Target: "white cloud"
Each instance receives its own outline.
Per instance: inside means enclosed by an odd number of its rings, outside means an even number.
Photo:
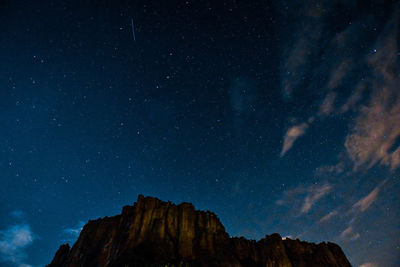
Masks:
[[[322,84],[313,83],[312,88],[322,89],[326,91],[319,108],[315,113],[316,118],[332,114],[339,115],[351,110],[357,112],[344,143],[346,154],[349,158],[354,171],[367,170],[377,165],[384,165],[394,170],[400,167],[400,83],[398,57],[398,22],[399,16],[397,12],[399,5],[397,5],[391,18],[389,17],[383,30],[372,46],[370,52],[365,54],[356,54],[352,56],[343,51],[346,44],[352,40],[351,35],[359,30],[360,24],[353,24],[333,38],[330,44],[331,48],[342,52],[337,59],[322,64],[312,72],[328,73],[327,81]],[[303,33],[287,52],[283,67],[283,91],[290,96],[294,88],[301,84],[302,78],[307,75],[304,71],[308,70],[307,65],[308,60],[311,55],[307,53],[307,44],[319,39],[318,34],[308,40]],[[341,101],[341,94],[337,88],[343,82],[346,77],[361,65],[369,67],[369,74],[357,79],[350,79],[346,87],[351,87],[350,83],[354,84],[354,91],[340,106],[336,107]],[[281,154],[281,158],[290,150],[296,140],[305,134],[310,123],[305,122],[289,128],[284,137],[284,142]],[[361,100],[366,100],[362,104]],[[331,50],[327,49],[327,53]]]
[[[362,96],[363,93],[366,87],[366,86],[365,82],[360,82],[357,86],[354,92],[339,109],[339,113],[344,113],[353,108],[354,108]]]
[[[290,150],[294,143],[297,139],[305,134],[310,124],[314,122],[316,118],[314,115],[308,118],[307,122],[300,123],[289,127],[285,134],[284,138],[284,142],[280,156],[282,157]],[[334,111],[334,103],[337,95],[335,92],[331,92],[326,95],[319,108],[318,116],[316,117],[321,117],[329,115]]]
[[[400,166],[400,147],[398,143],[400,139],[400,85],[399,70],[397,61],[398,57],[398,49],[397,41],[398,29],[397,27],[398,15],[394,15],[388,23],[374,47],[376,52],[367,58],[367,61],[373,71],[374,75],[371,81],[372,93],[368,105],[362,107],[353,127],[350,134],[346,138],[345,146],[347,152],[354,164],[355,171],[361,167],[368,169],[378,164],[387,165],[393,170]]]
[[[352,241],[357,240],[360,236],[360,234],[354,230],[352,226],[350,226],[344,230],[341,234],[341,238],[346,239],[344,240]]]
[[[294,207],[299,210],[299,216],[308,213],[317,202],[331,191],[332,187],[330,184],[325,184],[323,185],[311,185],[307,187],[301,185],[296,188],[285,191],[283,198],[276,201],[276,205],[289,205]]]
[[[338,214],[338,212],[339,211],[335,210],[330,212],[319,220],[319,223],[327,222],[328,221],[335,216],[339,215]]]
[[[352,241],[358,239],[361,235],[353,229],[353,226],[362,213],[365,211],[377,200],[381,187],[388,182],[388,178],[384,180],[377,186],[367,195],[355,203],[349,211],[348,214],[352,214],[352,217],[348,225],[349,225],[341,234],[341,238],[345,240]]]
[[[357,119],[352,131],[346,138],[345,146],[347,152],[354,164],[356,170],[363,166],[368,169],[379,163],[379,164],[388,165],[393,170],[400,166],[400,162],[398,159],[399,147],[394,147],[397,141],[400,137],[400,90],[396,91],[388,88],[384,88],[376,91],[371,100],[370,104],[362,109],[360,115]]]
[[[320,116],[327,115],[331,114],[334,109],[334,104],[336,96],[336,94],[335,92],[331,92],[327,94],[324,100],[320,106],[320,109],[318,115]]]
[[[363,212],[368,209],[373,202],[377,199],[379,191],[379,187],[377,187],[372,191],[365,197],[361,199],[356,203],[353,205],[353,209],[354,208],[360,209]]]
[[[308,213],[311,209],[314,204],[320,199],[331,191],[332,187],[331,185],[327,184],[319,187],[312,187],[304,200],[303,204],[301,208],[301,213]]]
[[[330,79],[328,83],[328,87],[329,89],[333,89],[337,87],[342,81],[344,77],[348,74],[353,65],[352,61],[350,60],[343,60],[339,65],[335,66],[334,67],[333,71],[331,72]]]
[[[385,179],[377,186],[366,196],[362,198],[356,203],[353,206],[353,211],[359,211],[363,212],[367,210],[376,200],[378,197],[379,192],[381,187],[386,183],[387,183],[388,179]]]
[[[301,123],[301,124],[290,127],[287,131],[284,138],[284,142],[283,147],[281,153],[281,157],[283,157],[286,153],[293,145],[296,140],[296,139],[305,134],[306,131],[308,127],[308,124],[306,123]]]
[[[25,224],[18,224],[20,225],[15,225],[5,230],[0,231],[0,260],[11,263],[17,266],[30,266],[24,263],[27,256],[24,250],[34,242],[35,237],[31,230],[29,225]]]

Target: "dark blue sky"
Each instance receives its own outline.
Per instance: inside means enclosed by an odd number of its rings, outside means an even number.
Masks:
[[[60,244],[75,241],[81,226],[90,219],[118,214],[124,205],[133,204],[139,193],[177,202],[190,201],[199,209],[215,211],[231,235],[258,239],[273,232],[314,242],[329,240],[340,244],[354,266],[400,266],[400,234],[400,148],[399,5],[394,1],[216,1],[88,1],[0,1],[0,180],[0,266],[42,266],[49,263]],[[136,39],[132,38],[131,18],[134,22]]]

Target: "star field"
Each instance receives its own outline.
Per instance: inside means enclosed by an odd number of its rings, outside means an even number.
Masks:
[[[197,209],[210,210],[218,215],[230,235],[257,239],[277,231],[283,236],[316,242],[331,241],[340,245],[353,266],[400,266],[400,210],[399,191],[400,149],[399,4],[394,1],[227,1],[78,1],[0,1],[0,125],[0,266],[43,266],[49,263],[60,244],[75,242],[82,226],[90,219],[119,214],[123,206],[133,204],[139,193],[175,202],[192,202]],[[134,39],[131,25],[134,21]]]

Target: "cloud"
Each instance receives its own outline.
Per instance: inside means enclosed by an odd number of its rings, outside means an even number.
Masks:
[[[367,263],[364,263],[358,267],[378,267],[378,265],[374,263],[369,262],[365,262]]]
[[[299,38],[292,48],[287,51],[285,57],[287,58],[284,64],[284,68],[282,68],[286,71],[282,74],[283,84],[282,92],[285,99],[290,99],[293,93],[295,87],[299,85],[302,81],[302,77],[306,75],[304,69],[306,69],[306,64],[308,63],[310,55],[310,51],[312,51],[312,45],[309,38],[304,36],[308,36],[306,28],[301,35],[304,37]],[[318,30],[314,36],[319,36]]]
[[[345,146],[347,152],[354,164],[355,171],[361,167],[368,169],[379,163],[388,166],[393,170],[400,166],[399,157],[399,147],[395,147],[400,137],[400,90],[393,90],[387,87],[381,90],[377,90],[369,105],[363,108],[359,117],[358,117],[351,133],[346,137]]]
[[[380,189],[383,185],[387,183],[389,179],[386,179],[383,181],[370,192],[369,194],[362,198],[354,204],[348,212],[347,215],[351,214],[352,216],[347,228],[341,233],[340,237],[345,240],[349,241],[353,241],[359,238],[360,234],[354,230],[353,226],[362,213],[365,211],[377,200]],[[329,217],[330,213],[320,220],[320,223],[325,217]]]
[[[340,108],[339,111],[339,113],[344,113],[353,108],[358,102],[361,98],[364,91],[366,87],[366,83],[364,82],[360,82],[357,86],[354,92]]]
[[[82,232],[83,226],[86,224],[82,221],[79,221],[76,225],[76,226],[68,228],[63,229],[64,238],[63,241],[66,242],[75,242],[75,240],[79,237],[81,230]]]
[[[284,46],[283,56],[281,66],[281,70],[282,92],[284,99],[289,100],[291,99],[296,89],[297,89],[304,85],[307,79],[312,74],[311,70],[313,66],[313,57],[319,53],[317,48],[323,36],[323,12],[326,7],[325,3],[322,0],[317,3],[312,3],[304,2],[305,4],[293,6],[294,7],[288,9],[281,6],[284,3],[276,3],[278,12],[281,10],[285,10],[285,14],[288,10],[294,11],[286,14],[283,16],[290,16],[294,19],[299,20],[299,13],[301,17],[301,22],[286,36],[290,36],[291,40],[288,42],[288,46]],[[288,5],[288,2],[283,5]],[[291,18],[286,19],[291,20]]]
[[[356,232],[353,228],[353,226],[362,213],[366,211],[377,199],[379,194],[380,188],[387,183],[389,179],[388,178],[384,180],[369,193],[369,194],[362,198],[354,204],[348,212],[347,214],[352,214],[352,217],[349,223],[347,228],[341,233],[341,238],[345,240],[349,240],[352,241],[358,239],[360,236],[360,234]]]
[[[356,208],[362,211],[363,212],[367,210],[373,202],[375,202],[378,196],[379,191],[379,187],[377,187],[372,191],[365,197],[361,199],[356,203],[353,206],[353,208]]]
[[[386,179],[383,181],[377,186],[366,196],[362,198],[356,203],[353,206],[353,211],[359,211],[363,212],[367,210],[376,200],[378,197],[379,192],[381,187],[385,184],[387,183],[388,179]]]
[[[325,165],[318,167],[315,171],[314,175],[317,177],[323,177],[327,175],[328,174],[342,174],[345,168],[345,164],[341,161],[334,165]]]
[[[339,211],[335,210],[330,212],[319,220],[319,223],[327,222],[328,221],[335,216],[339,215],[338,214],[338,212]]]
[[[348,226],[341,234],[341,238],[346,240],[351,241],[357,240],[360,236],[360,234],[354,230],[352,226]]]
[[[369,49],[357,51],[357,53],[349,53],[347,47],[357,45],[364,40],[368,42],[368,36],[360,35],[360,39],[350,38],[364,26],[365,22],[356,21],[332,37],[326,46],[319,52],[327,59],[311,66],[309,64],[314,52],[310,51],[309,47],[318,43],[322,37],[318,27],[315,34],[305,35],[309,28],[315,25],[323,23],[324,12],[320,13],[312,10],[308,4],[300,5],[298,12],[306,17],[305,21],[294,34],[297,38],[293,45],[287,49],[282,66],[282,77],[284,95],[292,96],[294,87],[299,87],[303,80],[309,81],[308,71],[320,79],[313,79],[309,86],[308,90],[319,90],[316,95],[323,95],[321,103],[313,118],[321,117],[333,114],[340,115],[350,110],[357,112],[355,118],[349,128],[344,144],[345,152],[350,160],[353,171],[367,170],[377,165],[388,166],[392,171],[400,167],[400,113],[400,71],[398,59],[398,53],[399,49],[397,40],[399,23],[399,4],[394,7],[393,16],[389,17],[379,36]],[[304,122],[288,129],[284,137],[284,144],[280,155],[282,157],[290,150],[297,138],[305,134],[310,123]],[[342,90],[337,89],[347,76],[346,87],[353,86],[354,90],[346,100],[341,100]],[[322,10],[328,10],[335,7],[324,1]],[[334,106],[341,101],[345,101],[339,107]],[[368,101],[363,104],[361,100]],[[359,74],[361,69],[363,74]]]
[[[369,103],[361,108],[350,133],[346,138],[345,147],[348,155],[353,162],[355,171],[362,167],[368,169],[378,164],[389,166],[393,170],[400,166],[400,146],[399,142],[400,138],[400,78],[398,74],[400,71],[398,61],[397,63],[398,53],[397,37],[398,31],[398,14],[395,14],[392,19],[388,22],[384,30],[375,45],[374,51],[367,59],[373,73],[373,78],[371,82],[372,92]]]
[[[24,250],[34,242],[35,237],[31,230],[29,225],[25,224],[18,224],[20,225],[15,225],[5,230],[0,231],[0,260],[11,263],[17,266],[31,266],[24,263],[27,256]]]
[[[320,109],[318,115],[320,116],[327,115],[331,114],[334,109],[334,102],[336,97],[336,93],[334,92],[329,92],[326,96],[324,100],[320,106]]]
[[[284,99],[289,100],[295,95],[296,90],[300,90],[304,86],[309,86],[315,88],[328,90],[335,89],[354,68],[358,60],[355,55],[360,52],[348,49],[349,45],[354,47],[354,42],[363,42],[363,38],[354,40],[354,33],[363,36],[360,32],[360,28],[365,26],[365,19],[359,23],[355,20],[340,32],[328,32],[324,29],[333,29],[329,18],[329,14],[339,12],[336,1],[329,1],[321,0],[319,1],[302,1],[275,3],[278,12],[285,10],[283,15],[287,21],[296,21],[296,23],[291,25],[289,32],[282,30],[283,50],[283,56],[281,64],[281,70],[282,92]],[[340,1],[342,5],[350,9],[355,7],[354,1]]]
[[[308,213],[312,208],[319,200],[325,196],[332,190],[332,186],[329,184],[325,184],[323,185],[311,185],[307,187],[301,185],[293,189],[286,190],[282,198],[276,201],[276,205],[286,205],[294,207],[299,210],[298,214],[301,215]]]
[[[397,168],[399,165],[400,167],[400,147],[398,147],[391,155],[391,165],[392,169]]]
[[[327,85],[329,89],[335,89],[342,81],[344,77],[348,74],[351,69],[353,65],[352,61],[349,59],[345,60],[343,60],[339,65],[335,66],[334,65],[334,69],[331,73],[329,80],[328,85]]]
[[[331,185],[327,184],[320,187],[312,187],[309,191],[305,199],[301,208],[301,213],[308,213],[311,209],[314,204],[320,199],[331,191],[332,187]]]
[[[290,127],[287,131],[284,138],[284,142],[282,150],[280,155],[281,155],[282,158],[286,153],[293,145],[296,140],[297,139],[303,135],[304,135],[308,127],[308,124],[306,123],[301,123],[301,124]]]
[[[63,230],[63,232],[69,235],[78,236],[79,236],[80,233],[82,229],[82,227],[78,227],[80,228],[68,228]]]

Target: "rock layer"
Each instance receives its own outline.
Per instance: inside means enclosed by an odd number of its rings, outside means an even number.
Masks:
[[[154,198],[139,196],[137,202],[132,206],[124,206],[121,215],[90,221],[85,225],[76,243],[70,248],[68,244],[62,245],[57,252],[53,260],[47,267],[74,267],[83,266],[87,267],[166,266],[239,266],[291,267],[336,266],[351,266],[340,247],[332,242],[316,244],[287,239],[283,240],[279,234],[273,234],[258,241],[250,240],[243,238],[230,238],[222,224],[214,213],[195,210],[194,206],[188,202],[177,205]]]

